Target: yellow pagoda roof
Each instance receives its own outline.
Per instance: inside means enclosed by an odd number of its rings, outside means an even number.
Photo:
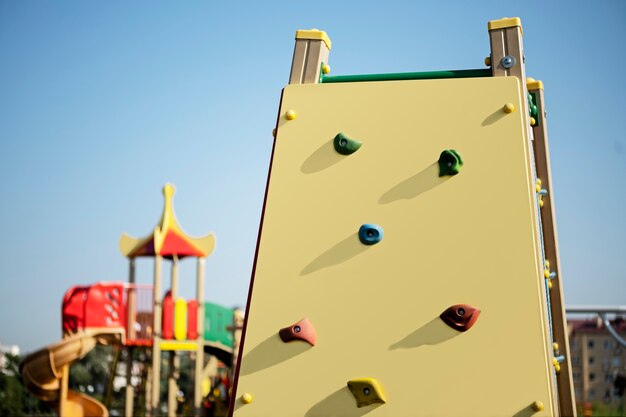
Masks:
[[[125,257],[132,258],[143,256],[153,257],[157,255],[170,258],[175,256],[179,258],[190,256],[204,258],[209,256],[215,248],[215,236],[211,234],[198,238],[187,235],[178,224],[173,207],[173,197],[175,193],[175,187],[168,183],[163,187],[164,203],[163,213],[160,222],[151,234],[143,238],[135,238],[127,234],[122,234],[119,243],[120,250]]]

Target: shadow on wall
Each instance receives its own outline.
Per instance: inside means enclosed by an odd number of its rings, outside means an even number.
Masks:
[[[333,140],[325,143],[308,157],[301,167],[301,172],[305,174],[310,174],[324,170],[344,159],[345,157],[336,152],[334,148]]]
[[[244,356],[240,371],[241,375],[248,375],[273,366],[286,361],[309,350],[312,346],[305,342],[296,341],[287,343],[283,342],[277,332],[273,334],[254,348]]]
[[[389,346],[389,350],[404,349],[416,348],[425,345],[435,345],[444,342],[457,336],[461,333],[451,328],[446,324],[437,316],[428,323],[408,335],[399,341]]]
[[[374,404],[364,407],[358,408],[354,397],[346,385],[345,387],[339,389],[317,403],[306,412],[305,417],[337,417],[341,416],[350,417],[357,417],[362,416],[374,410],[384,404]]]
[[[452,178],[451,176],[447,176],[439,177],[439,166],[437,161],[423,170],[393,187],[380,197],[379,202],[381,204],[387,204],[399,200],[406,199],[410,199],[430,190]]]
[[[340,264],[354,257],[373,246],[367,246],[361,243],[356,232],[347,237],[331,248],[317,257],[311,262],[301,271],[300,275],[304,276],[324,268]]]

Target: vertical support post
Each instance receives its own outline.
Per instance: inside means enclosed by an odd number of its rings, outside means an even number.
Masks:
[[[177,351],[169,351],[168,392],[168,417],[175,417],[177,409],[177,402],[178,386],[177,382],[179,370],[179,357]],[[172,300],[176,301],[178,297],[178,259],[177,255],[173,255],[172,259],[171,274],[171,294]]]
[[[327,63],[330,49],[331,49],[331,42],[326,33],[315,29],[310,30],[298,30],[296,33],[296,41],[292,63],[289,84],[306,84],[319,82],[321,67],[322,63]]]
[[[583,404],[589,401],[588,394],[589,396],[589,364],[588,343],[587,334],[583,332],[581,339],[581,348],[582,352],[581,356],[582,370],[582,378],[583,382],[582,387],[582,400]]]
[[[155,255],[154,274],[154,316],[153,321],[154,325],[153,330],[152,366],[152,379],[151,408],[152,416],[159,415],[160,391],[160,376],[161,354],[160,344],[161,340],[162,298],[161,280],[162,264],[162,255]]]
[[[67,404],[68,406],[67,399],[68,395],[69,377],[69,365],[67,364],[62,366],[61,372],[61,376],[59,397],[58,410],[59,416],[64,416],[68,415]]]
[[[197,348],[195,357],[194,388],[194,415],[197,417],[201,416],[202,391],[204,356],[204,345],[203,341],[204,335],[204,286],[205,264],[205,259],[198,257],[197,262],[196,299],[198,304],[197,313]]]
[[[517,77],[520,83],[522,98],[523,109],[519,110],[524,112],[526,124],[528,126],[529,119],[526,101],[526,83],[525,60],[523,46],[523,32],[520,18],[504,18],[498,20],[488,21],[488,27],[490,40],[491,54],[491,66],[493,76],[513,76]]]
[[[561,364],[561,369],[557,377],[560,411],[562,415],[574,415],[576,411],[575,400],[573,393],[573,382],[565,307],[561,276],[560,263],[554,205],[551,180],[551,173],[543,86],[542,82],[528,79],[528,88],[530,93],[536,97],[537,112],[535,125],[532,127],[534,139],[535,160],[537,175],[542,181],[542,187],[548,190],[548,194],[543,197],[543,205],[541,212],[545,258],[550,262],[550,270],[556,273],[556,278],[552,280],[552,287],[550,297],[553,335],[554,341],[558,343],[560,354],[565,356],[565,360]]]
[[[233,346],[232,367],[233,373],[237,366],[239,351],[240,344],[244,318],[242,310],[237,308],[233,313],[233,320],[234,320],[232,329],[233,333]]]
[[[136,338],[136,332],[134,326],[136,318],[136,288],[134,287],[135,281],[135,258],[129,258],[129,285],[127,299],[127,340],[132,340]],[[133,348],[129,345],[127,348],[126,375],[125,404],[125,415],[129,417],[133,417],[134,390],[132,383]]]

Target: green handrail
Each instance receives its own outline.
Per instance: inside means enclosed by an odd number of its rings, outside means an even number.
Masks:
[[[455,70],[439,71],[417,72],[374,74],[342,75],[332,76],[322,74],[320,77],[320,83],[333,83],[356,82],[383,81],[406,80],[431,79],[467,78],[482,77],[491,77],[492,73],[491,69],[471,69],[467,70]]]

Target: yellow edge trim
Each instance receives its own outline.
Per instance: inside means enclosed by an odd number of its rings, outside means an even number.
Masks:
[[[295,38],[298,39],[302,39],[321,40],[325,43],[329,50],[331,49],[331,41],[326,32],[313,29],[310,30],[297,30]]]
[[[164,341],[159,344],[161,350],[172,351],[192,351],[197,350],[197,342],[190,342]]]
[[[507,28],[512,27],[520,27],[523,36],[523,30],[520,17],[515,17],[513,18],[505,18],[494,20],[488,22],[488,30],[491,31],[491,30]]]
[[[534,80],[536,81],[527,82],[527,87],[529,91],[532,90],[544,90],[544,87],[542,81],[538,80]]]

